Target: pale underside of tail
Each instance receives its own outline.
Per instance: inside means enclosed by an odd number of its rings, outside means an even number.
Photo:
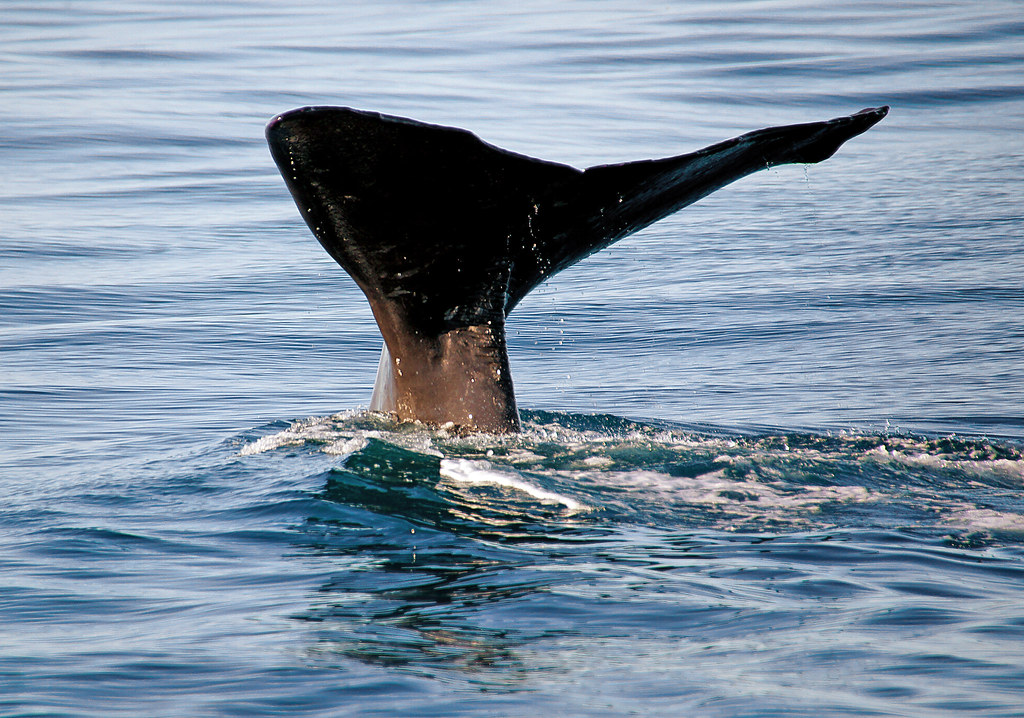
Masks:
[[[818,162],[828,158],[846,141],[881,121],[889,108],[872,109],[827,121],[759,130],[686,155],[590,168],[585,171],[508,152],[487,144],[464,130],[345,108],[323,107],[297,109],[276,117],[266,128],[271,151],[305,220],[323,246],[365,293],[385,341],[370,409],[394,413],[402,419],[494,432],[516,431],[519,425],[505,342],[505,318],[533,287],[561,269],[746,175],[777,164]]]
[[[397,406],[397,397],[391,358],[385,342],[382,348],[369,408],[371,411],[393,413]]]

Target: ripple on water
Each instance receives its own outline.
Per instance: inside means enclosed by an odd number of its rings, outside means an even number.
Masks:
[[[358,475],[370,496],[414,490],[426,503],[487,506],[492,512],[504,501],[510,512],[561,504],[566,521],[574,515],[585,524],[628,520],[662,527],[710,527],[725,530],[791,529],[818,530],[834,527],[918,527],[964,534],[990,530],[1010,535],[1024,531],[1024,520],[1017,497],[1024,480],[1024,460],[1019,449],[1009,444],[955,437],[930,439],[898,435],[812,435],[800,434],[722,437],[605,417],[528,413],[523,435],[511,437],[461,437],[416,426],[390,424],[384,417],[354,412],[299,421],[283,431],[267,434],[241,448],[241,455],[254,455],[285,447],[302,447],[344,457],[335,477]],[[401,481],[387,493],[383,487]]]

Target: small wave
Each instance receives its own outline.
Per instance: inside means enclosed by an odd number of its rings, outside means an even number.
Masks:
[[[723,506],[756,505],[761,514],[766,510],[814,509],[827,502],[861,503],[878,499],[877,493],[862,486],[801,486],[797,492],[794,487],[783,482],[767,482],[750,479],[733,479],[724,469],[695,477],[676,477],[657,472],[645,471],[600,474],[599,478],[605,487],[616,487],[626,491],[640,492],[691,505]]]
[[[911,446],[906,450],[880,445],[864,454],[869,458],[876,458],[881,461],[890,461],[913,467],[937,470],[953,470],[980,477],[1002,477],[1024,481],[1024,458],[997,458],[993,457],[977,458],[930,453],[922,446]]]
[[[436,455],[437,451],[432,447],[430,434],[421,426],[404,424],[398,424],[382,414],[351,410],[323,417],[311,417],[293,422],[286,430],[263,436],[241,448],[238,455],[245,456],[260,454],[286,447],[309,447],[331,455],[346,456],[365,448],[367,441],[386,437],[388,442],[406,448]]]
[[[1024,524],[1018,498],[1024,478],[1024,456],[1016,445],[959,437],[929,438],[904,435],[842,433],[838,435],[805,433],[745,435],[723,431],[698,432],[661,423],[642,423],[610,416],[524,412],[524,433],[512,436],[472,435],[395,422],[378,413],[349,412],[307,419],[243,446],[242,457],[298,447],[343,458],[340,471],[359,474],[359,502],[370,501],[361,492],[368,485],[395,497],[417,485],[436,501],[439,515],[461,510],[487,526],[528,516],[545,523],[551,516],[533,514],[514,494],[542,504],[557,504],[572,514],[585,514],[588,521],[745,531],[913,526],[943,531],[960,529],[1020,533]],[[390,499],[377,507],[386,512],[396,510]],[[337,489],[334,496],[343,502],[348,494]]]
[[[492,485],[512,489],[526,494],[540,501],[561,504],[571,511],[582,511],[588,509],[585,505],[572,498],[546,490],[515,477],[509,473],[498,471],[487,461],[476,461],[464,459],[442,459],[440,471],[441,476],[459,483],[477,485]]]
[[[367,436],[339,437],[333,427],[326,424],[309,424],[299,423],[286,430],[274,434],[261,437],[255,441],[244,446],[238,453],[243,456],[260,454],[288,446],[304,446],[308,444],[322,444],[320,451],[330,454],[346,455],[359,450],[365,446]]]

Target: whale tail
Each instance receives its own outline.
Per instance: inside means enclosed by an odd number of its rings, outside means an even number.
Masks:
[[[341,107],[309,107],[278,115],[267,126],[269,148],[306,222],[329,254],[350,274],[367,297],[385,342],[372,408],[394,412],[401,418],[495,432],[516,431],[519,426],[505,342],[504,320],[523,297],[546,278],[606,246],[755,171],[784,163],[817,163],[831,156],[845,141],[869,129],[887,114],[887,106],[828,121],[762,129],[689,154],[663,159],[593,167],[586,170],[526,157],[490,145],[464,130]]]

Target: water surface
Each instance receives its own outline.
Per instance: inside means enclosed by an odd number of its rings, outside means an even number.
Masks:
[[[13,715],[800,715],[1019,716],[1024,686],[1024,461],[1024,258],[1021,21],[1018,3],[666,3],[644,8],[621,2],[176,3],[43,0],[0,8],[0,162],[7,180],[0,189],[0,560],[0,712]],[[363,297],[305,229],[264,146],[263,127],[273,114],[307,104],[344,104],[467,128],[499,147],[578,166],[676,154],[763,126],[822,119],[890,103],[890,117],[819,166],[780,168],[747,178],[564,272],[529,296],[509,319],[510,360],[528,431],[521,438],[459,437],[365,415],[381,341]]]

